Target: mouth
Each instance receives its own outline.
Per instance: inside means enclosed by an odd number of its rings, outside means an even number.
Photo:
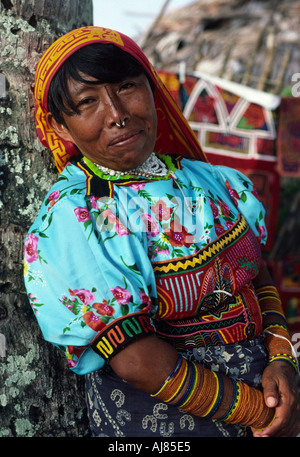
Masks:
[[[123,135],[119,135],[112,140],[109,144],[109,146],[123,146],[135,141],[138,139],[142,132],[142,130],[137,129],[121,134]]]

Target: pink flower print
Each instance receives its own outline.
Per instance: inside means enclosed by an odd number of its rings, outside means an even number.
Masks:
[[[90,196],[90,199],[91,205],[93,209],[97,209],[97,201],[95,197],[96,196],[91,195],[93,196]]]
[[[264,239],[264,238],[266,234],[265,227],[261,225],[258,226],[258,231],[260,240]]]
[[[30,263],[35,261],[38,260],[37,246],[39,238],[32,233],[31,232],[28,236],[26,240],[24,253],[26,261]]]
[[[145,184],[146,183],[138,183],[131,185],[130,188],[136,191],[142,190],[144,188]]]
[[[69,311],[73,312],[74,307],[74,303],[73,303],[69,301],[65,302],[64,304]]]
[[[144,223],[146,228],[146,232],[148,236],[152,236],[154,237],[158,235],[159,233],[159,228],[157,224],[154,220],[151,215],[147,213],[143,213],[141,217],[141,218]]]
[[[172,246],[180,247],[184,246],[183,245],[188,247],[194,242],[194,238],[192,234],[190,234],[186,228],[178,223],[176,220],[172,220],[170,225],[170,229],[166,229],[165,232],[168,237],[169,237],[169,241]]]
[[[77,289],[73,290],[69,289],[70,295],[78,297],[86,306],[95,300],[95,295],[91,292],[85,289]]]
[[[103,213],[104,217],[108,219],[109,222],[113,224],[116,223],[116,227],[115,228],[118,235],[121,236],[127,235],[129,234],[129,230],[119,221],[113,211],[109,209],[107,209],[103,211]]]
[[[77,364],[77,362],[76,361],[71,359],[67,359],[67,364],[69,368],[74,368]]]
[[[225,230],[224,231],[224,227],[221,224],[217,223],[215,225],[215,229],[217,236],[219,236],[223,234]]]
[[[209,200],[209,202],[213,215],[214,219],[217,219],[219,216],[219,212],[217,207],[213,201]]]
[[[111,209],[107,209],[103,211],[103,214],[105,218],[107,218],[110,223],[115,223],[116,221],[116,216]]]
[[[91,311],[87,311],[83,316],[84,322],[91,328],[95,331],[98,332],[102,330],[106,325],[98,316]]]
[[[228,205],[222,200],[218,202],[220,205],[222,213],[225,218],[228,218],[230,215],[231,210],[230,209]]]
[[[230,220],[227,220],[225,223],[225,224],[227,228],[228,229],[232,228],[232,227],[234,224],[234,222]]]
[[[164,255],[170,255],[170,250],[168,249],[160,249],[156,252],[159,254]]]
[[[81,222],[85,222],[92,219],[90,215],[87,207],[78,207],[74,209],[74,212],[76,216],[78,221]]]
[[[227,179],[225,182],[225,183],[229,193],[233,200],[235,205],[238,206],[238,201],[236,200],[240,200],[240,197],[237,191],[231,187],[231,186]]]
[[[60,191],[56,190],[58,191],[54,191],[48,196],[48,200],[50,201],[53,201],[58,199],[60,195]]]
[[[149,296],[145,293],[146,292],[142,290],[139,292],[139,296],[143,304],[147,304],[149,305],[151,304],[151,300]]]
[[[54,191],[48,196],[49,208],[48,206],[48,211],[56,204],[59,198],[60,194],[61,193],[57,190],[58,191]]]
[[[102,300],[104,301],[100,303],[95,303],[93,304],[93,308],[95,308],[98,314],[102,315],[103,316],[111,316],[115,313],[115,309],[112,306],[108,305],[106,300]]]
[[[37,299],[31,292],[28,297],[29,297],[31,304],[31,305],[34,311],[34,304],[37,303]]]
[[[116,224],[116,231],[119,236],[129,235],[129,231],[122,223],[118,222]]]
[[[129,304],[130,299],[132,295],[131,295],[129,291],[119,286],[110,289],[115,298],[118,303],[118,304],[123,305]]]
[[[170,219],[173,209],[170,208],[166,206],[166,203],[162,200],[158,200],[155,206],[151,206],[151,209],[155,214],[156,219],[160,221]]]

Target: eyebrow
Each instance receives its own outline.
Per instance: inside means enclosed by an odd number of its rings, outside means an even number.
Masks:
[[[94,87],[98,84],[88,84],[90,83],[76,81],[76,83],[78,82],[79,84],[76,84],[75,89],[73,85],[73,89],[71,94],[70,89],[69,87],[69,92],[72,98],[74,96],[76,97],[80,96],[84,91]]]

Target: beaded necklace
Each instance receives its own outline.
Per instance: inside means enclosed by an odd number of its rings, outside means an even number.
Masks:
[[[157,157],[154,152],[153,152],[144,163],[134,169],[123,171],[114,170],[95,163],[94,164],[100,171],[106,175],[113,177],[132,175],[144,177],[163,177],[169,174],[173,181],[175,185],[181,192],[187,209],[191,215],[196,216],[197,209],[193,210],[184,193],[180,185],[177,180],[175,173],[173,171],[169,171],[167,167],[164,162]]]

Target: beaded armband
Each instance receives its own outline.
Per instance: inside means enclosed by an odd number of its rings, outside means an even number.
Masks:
[[[275,409],[266,407],[263,398],[263,394],[258,390],[250,387],[246,384],[238,381],[234,382],[235,386],[235,390],[231,406],[225,416],[220,419],[227,423],[236,424],[241,424],[250,426],[256,429],[263,429],[272,423],[275,417]]]
[[[145,335],[149,335],[155,332],[155,329],[148,314],[144,312],[139,312],[127,315],[126,315],[115,320],[96,335],[95,339],[91,342],[90,347],[105,360],[109,360],[113,357],[120,351],[130,342]]]
[[[219,408],[223,394],[223,381],[221,376],[214,372],[207,370],[209,376],[201,376],[203,368],[193,362],[189,362],[180,355],[173,371],[157,391],[150,396],[156,397],[163,401],[200,417],[211,418]]]
[[[263,318],[263,327],[265,339],[265,345],[268,351],[269,363],[278,360],[283,360],[291,363],[295,370],[298,371],[297,357],[296,357],[287,326],[286,320],[283,311],[281,301],[275,286],[271,285],[265,285],[256,289],[256,291]]]
[[[156,392],[151,395],[166,403],[171,404],[191,414],[208,419],[214,418],[221,404],[223,396],[223,377],[219,374],[204,368],[199,364],[188,361],[180,355],[172,372]],[[256,428],[264,428],[271,423],[274,417],[274,410],[266,406],[261,392],[244,384],[244,383],[232,381],[234,385],[234,392],[231,404],[225,415],[217,420],[234,424],[238,423]]]

